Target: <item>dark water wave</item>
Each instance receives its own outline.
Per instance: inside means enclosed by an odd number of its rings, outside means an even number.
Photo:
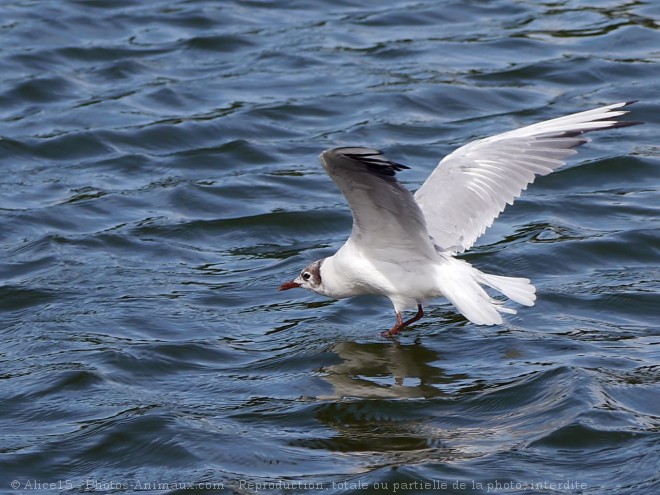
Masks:
[[[376,6],[350,0],[334,2],[88,1],[5,2],[0,7],[0,238],[3,256],[0,265],[0,488],[1,492],[103,493],[264,493],[522,493],[656,494],[659,488],[658,229],[658,7],[652,2],[611,1],[606,4],[498,2],[388,2]],[[646,125],[598,134],[567,167],[541,180],[508,209],[465,258],[487,272],[530,277],[538,288],[538,302],[494,328],[471,325],[444,301],[427,307],[427,317],[396,342],[378,336],[394,322],[390,302],[368,297],[336,302],[308,294],[276,291],[308,262],[331,254],[348,235],[352,218],[339,193],[317,163],[319,151],[333,146],[362,144],[385,149],[393,159],[412,166],[399,177],[412,190],[419,186],[443,155],[468,141],[566,113],[637,98],[632,117]]]

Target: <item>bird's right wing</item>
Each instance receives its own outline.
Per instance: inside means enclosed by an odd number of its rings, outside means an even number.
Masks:
[[[639,123],[615,120],[628,112],[622,109],[633,102],[614,104],[596,109],[546,121],[470,143],[456,150],[444,158],[414,196],[425,217],[428,230],[437,249],[448,252],[459,253],[469,249],[506,207],[514,201],[538,175],[546,175],[565,164],[565,159],[576,153],[574,148],[589,141],[583,134],[590,131],[631,125]]]
[[[411,192],[397,181],[396,172],[409,167],[388,160],[377,150],[361,147],[328,149],[321,154],[320,160],[327,173],[340,189],[348,202],[353,214],[353,228],[349,239],[359,250],[369,253],[372,258],[399,263],[403,260],[410,260],[435,257],[436,252],[430,241],[423,215]]]

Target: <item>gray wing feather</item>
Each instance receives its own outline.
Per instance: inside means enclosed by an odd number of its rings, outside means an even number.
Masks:
[[[456,150],[444,158],[414,196],[425,217],[429,233],[437,250],[458,253],[468,250],[507,206],[514,201],[538,175],[546,175],[565,164],[565,159],[577,152],[574,148],[588,142],[583,133],[596,130],[638,124],[634,122],[617,121],[613,119],[629,112],[620,109],[632,103],[627,101],[543,122],[470,143]]]
[[[395,176],[396,172],[409,167],[385,159],[380,151],[368,148],[352,147],[327,150],[320,155],[320,161],[327,173],[340,189],[346,198],[353,214],[353,227],[349,240],[358,244],[361,250],[369,252],[371,256],[381,260],[397,261],[396,252],[403,249],[408,253],[405,259],[434,256],[435,251],[428,234],[424,217],[411,192],[399,183]]]

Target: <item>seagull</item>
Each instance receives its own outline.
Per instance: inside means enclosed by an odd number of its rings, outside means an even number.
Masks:
[[[386,158],[380,150],[364,147],[340,147],[322,152],[319,158],[324,169],[345,196],[353,216],[352,230],[347,241],[334,255],[310,263],[294,280],[281,284],[279,291],[300,287],[333,299],[370,294],[388,296],[394,307],[397,322],[382,336],[391,337],[423,317],[423,303],[444,296],[467,320],[480,325],[502,324],[502,313],[515,314],[516,310],[505,305],[505,301],[491,297],[483,287],[488,287],[520,305],[533,306],[536,298],[535,289],[529,279],[484,273],[457,256],[469,249],[506,207],[510,204],[539,176],[547,175],[564,165],[566,158],[576,153],[575,148],[589,141],[583,134],[591,131],[635,125],[641,123],[616,119],[629,112],[623,109],[634,102],[618,103],[550,120],[471,142],[457,149],[442,159],[422,186],[413,194],[397,180],[396,173],[409,168]],[[402,312],[411,309],[417,313],[405,321]]]

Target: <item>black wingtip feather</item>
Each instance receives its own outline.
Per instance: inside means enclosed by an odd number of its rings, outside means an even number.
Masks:
[[[556,137],[578,137],[583,135],[587,133],[598,131],[608,130],[644,124],[644,122],[640,121],[617,121],[606,127],[601,127],[586,129],[575,131],[565,131],[557,134]],[[576,145],[576,147],[589,141],[585,139]],[[606,117],[600,120],[608,119]]]
[[[369,170],[384,176],[392,177],[396,175],[396,172],[411,168],[407,166],[384,158],[380,151],[374,151],[373,152],[363,153],[344,153],[345,157],[355,160],[367,166]]]
[[[644,122],[640,121],[620,121],[608,128],[606,129],[618,128],[631,126],[636,125],[644,124]]]

